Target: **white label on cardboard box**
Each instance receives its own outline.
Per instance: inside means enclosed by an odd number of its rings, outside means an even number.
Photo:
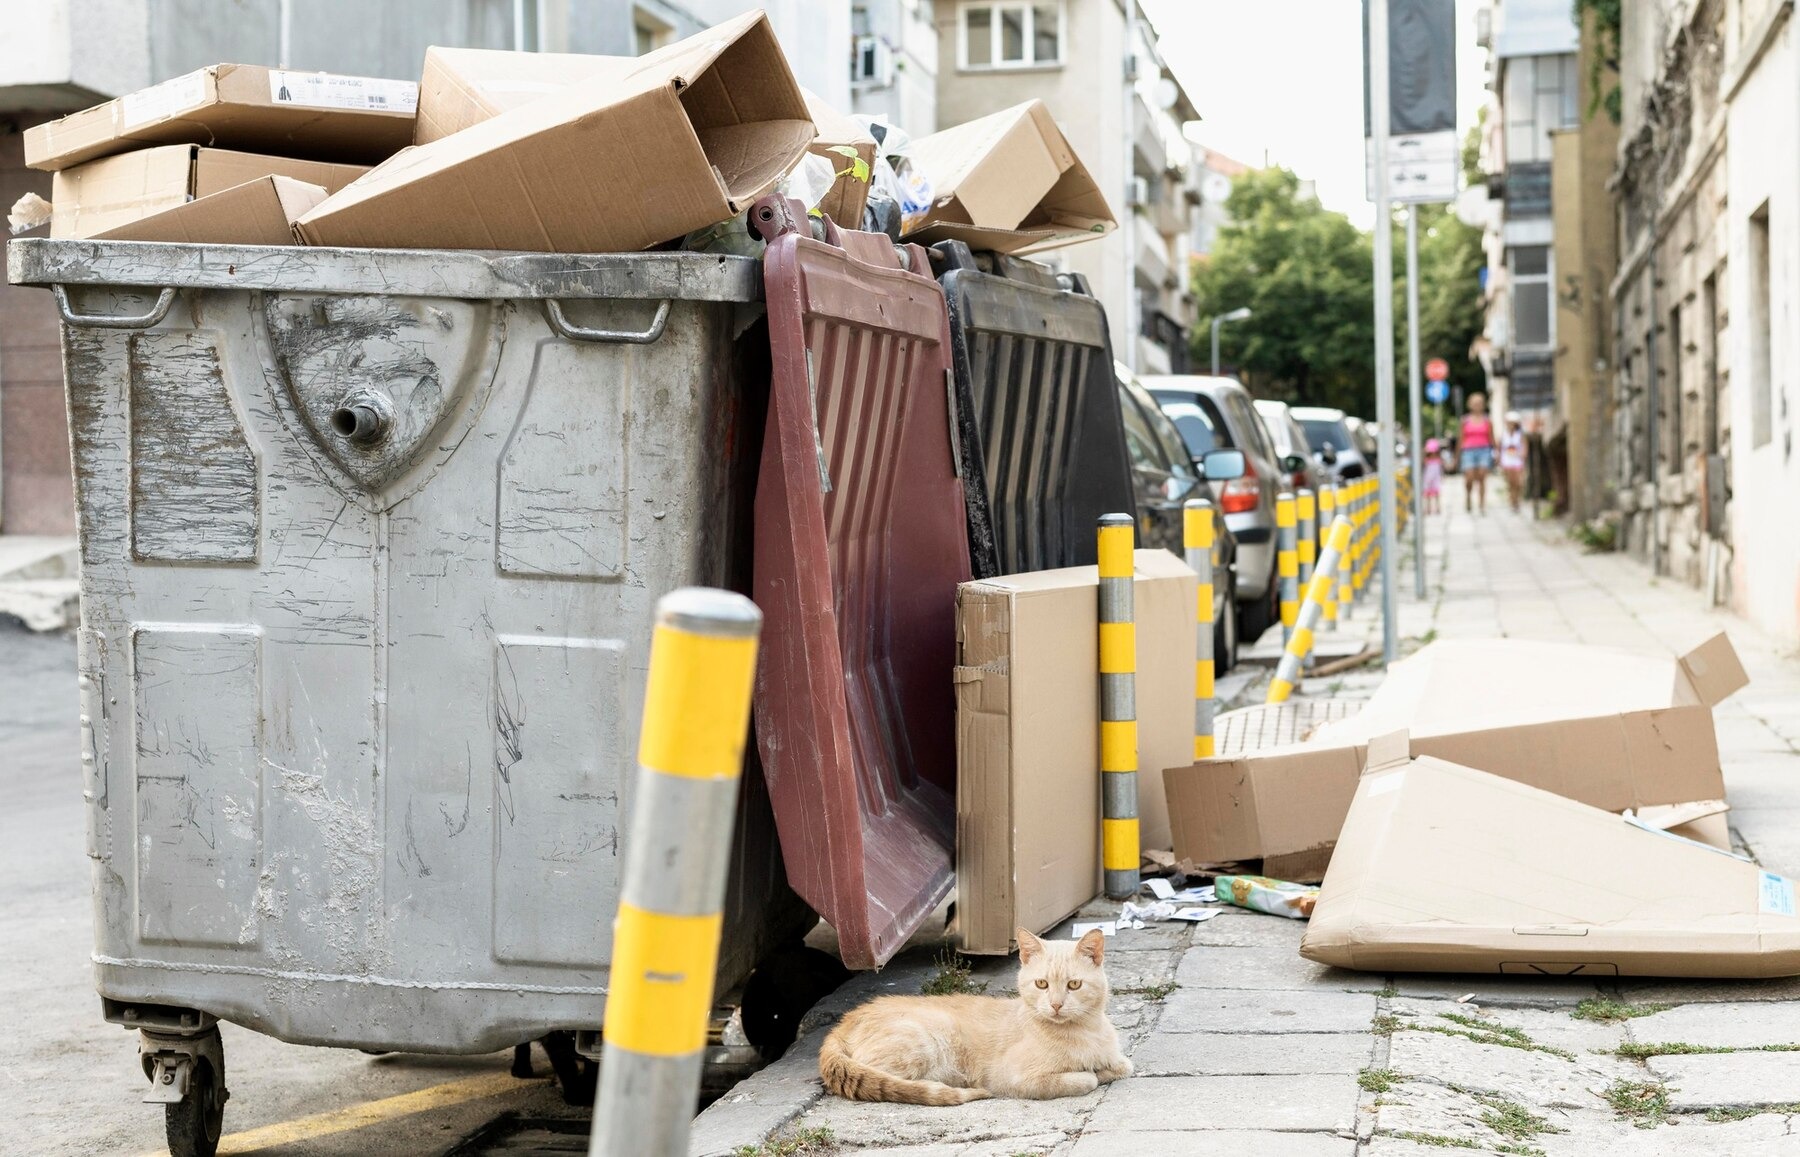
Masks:
[[[128,130],[159,120],[205,103],[207,92],[207,70],[200,69],[142,90],[125,95],[121,100],[123,125]]]
[[[1793,881],[1773,873],[1764,871],[1759,874],[1759,909],[1762,914],[1780,915],[1792,917],[1796,915],[1795,885]]]
[[[325,108],[416,113],[418,86],[415,82],[320,73],[272,70],[269,74],[270,100],[276,103]]]

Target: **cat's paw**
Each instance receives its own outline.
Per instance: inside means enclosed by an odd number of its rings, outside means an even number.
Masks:
[[[1068,1091],[1063,1095],[1077,1096],[1092,1092],[1100,1085],[1100,1079],[1095,1073],[1083,1071],[1065,1074],[1064,1081]]]
[[[1116,1080],[1132,1076],[1135,1071],[1133,1064],[1128,1058],[1120,1055],[1097,1071],[1097,1079],[1099,1083],[1110,1083]]]

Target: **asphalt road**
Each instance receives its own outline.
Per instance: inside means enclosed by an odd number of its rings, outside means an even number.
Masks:
[[[71,636],[35,636],[0,622],[0,892],[0,1006],[18,1031],[3,1078],[14,1107],[0,1138],[0,1153],[50,1157],[163,1153],[162,1109],[139,1101],[147,1085],[137,1063],[134,1034],[103,1021],[90,967],[92,920],[78,762],[75,646]],[[222,1154],[280,1157],[392,1157],[442,1153],[503,1111],[568,1118],[540,1051],[536,1058],[539,1079],[521,1082],[508,1076],[509,1054],[456,1058],[397,1055],[371,1057],[359,1052],[291,1046],[225,1024],[223,1034],[229,1090]]]

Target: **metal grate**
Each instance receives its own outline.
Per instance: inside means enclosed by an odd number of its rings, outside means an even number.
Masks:
[[[1302,741],[1318,726],[1356,714],[1360,709],[1362,701],[1346,699],[1312,699],[1300,698],[1277,704],[1264,704],[1227,712],[1217,717],[1215,749],[1218,756],[1229,756]]]

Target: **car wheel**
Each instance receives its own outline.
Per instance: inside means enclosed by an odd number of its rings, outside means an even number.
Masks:
[[[1214,652],[1214,667],[1215,677],[1230,672],[1236,666],[1239,637],[1238,606],[1236,600],[1235,575],[1228,580],[1230,585],[1227,595],[1222,604],[1220,620],[1215,627]]]

